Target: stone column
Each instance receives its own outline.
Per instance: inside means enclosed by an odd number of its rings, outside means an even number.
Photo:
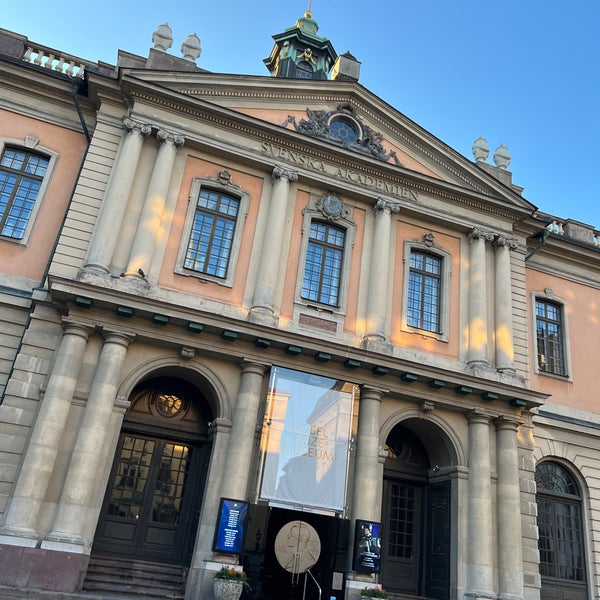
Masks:
[[[520,484],[519,475],[519,461],[517,431],[519,424],[517,420],[503,417],[496,420],[497,436],[497,479],[498,578],[499,598],[505,600],[519,600],[523,598],[524,592],[523,556]]]
[[[278,310],[275,298],[275,291],[282,254],[283,236],[289,197],[290,184],[298,180],[298,174],[277,166],[272,170],[273,184],[259,264],[253,303],[250,313],[250,320],[267,324],[274,324],[277,318]]]
[[[467,486],[467,501],[468,505],[467,522],[467,576],[465,596],[477,598],[494,598],[493,585],[493,557],[490,445],[489,441],[490,431],[490,416],[475,410],[468,414],[469,424],[469,447],[468,451],[469,471]]]
[[[353,522],[357,519],[373,520],[378,521],[380,516],[381,508],[381,499],[380,494],[383,469],[379,456],[379,426],[381,402],[384,390],[362,386],[360,394],[355,467],[352,507]]]
[[[85,539],[86,527],[89,520],[89,512],[96,502],[98,471],[103,461],[102,455],[106,440],[110,432],[110,422],[120,377],[128,346],[133,339],[131,335],[104,330],[105,339],[98,363],[66,476],[52,530],[44,539],[50,542],[60,542],[79,545],[89,548],[91,544],[91,539]],[[42,548],[49,546],[43,541]]]
[[[501,236],[497,236],[494,243],[496,261],[495,266],[495,352],[496,370],[514,372],[514,349],[512,303],[512,286],[510,260],[510,249],[516,247],[516,243],[512,242]]]
[[[227,454],[227,460],[226,464],[227,476],[223,478],[221,486],[221,496],[241,500],[246,499],[257,427],[258,413],[261,397],[263,378],[266,369],[266,365],[243,361],[239,392],[233,415],[231,434]]]
[[[389,262],[391,231],[391,214],[400,212],[400,204],[386,201],[379,199],[374,207],[375,219],[369,278],[367,305],[367,317],[366,338],[372,340],[386,340],[386,323],[388,290],[388,284],[390,279]]]
[[[143,206],[141,215],[130,253],[125,276],[145,280],[148,273],[152,257],[160,230],[167,193],[178,147],[184,144],[185,140],[183,136],[171,134],[163,130],[159,130],[157,134],[159,148]]]
[[[8,506],[4,525],[0,533],[25,538],[38,538],[36,529],[40,510],[45,498],[71,405],[88,338],[93,329],[89,326],[65,319],[65,329],[48,382],[47,388],[35,423],[12,498]]]
[[[469,327],[468,346],[468,364],[473,365],[480,365],[484,366],[488,364],[487,350],[488,338],[487,311],[486,284],[486,257],[485,242],[489,236],[477,229],[473,229],[468,238],[471,247],[470,252],[470,263],[468,319]]]
[[[124,122],[126,134],[120,153],[113,170],[112,177],[106,190],[102,203],[101,211],[96,223],[85,266],[106,272],[110,272],[111,261],[116,244],[120,234],[121,226],[132,186],[143,144],[143,139],[151,133],[151,126],[143,124],[139,124],[125,117]]]

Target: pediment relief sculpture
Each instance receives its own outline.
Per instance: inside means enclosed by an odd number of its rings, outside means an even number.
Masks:
[[[349,104],[341,104],[336,109],[328,111],[307,109],[306,113],[309,118],[298,121],[294,116],[289,116],[282,126],[286,127],[288,123],[292,124],[297,132],[336,144],[348,149],[386,162],[393,159],[396,166],[403,166],[394,151],[386,152],[382,143],[384,138],[382,134],[373,130],[356,116],[354,107]]]

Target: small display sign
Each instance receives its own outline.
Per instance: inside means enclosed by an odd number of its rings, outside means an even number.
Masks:
[[[380,524],[376,522],[361,520],[356,521],[354,552],[354,570],[363,573],[380,573],[381,548]]]
[[[220,504],[218,523],[216,528],[214,541],[213,550],[217,552],[238,554],[242,552],[245,535],[247,527],[249,503],[237,500],[222,498]]]

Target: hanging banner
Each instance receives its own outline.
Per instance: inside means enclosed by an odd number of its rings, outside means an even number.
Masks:
[[[261,498],[295,506],[305,506],[340,512],[344,510],[348,467],[349,447],[351,436],[353,402],[358,396],[358,386],[352,383],[273,366],[271,373],[261,445],[263,464]]]

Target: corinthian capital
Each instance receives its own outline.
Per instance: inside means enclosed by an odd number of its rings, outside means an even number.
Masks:
[[[398,203],[385,200],[379,198],[373,208],[375,215],[382,213],[390,215],[393,213],[400,213],[400,204]]]
[[[272,176],[274,180],[285,178],[291,183],[298,181],[298,175],[296,172],[290,171],[278,166],[275,166],[272,173]]]

